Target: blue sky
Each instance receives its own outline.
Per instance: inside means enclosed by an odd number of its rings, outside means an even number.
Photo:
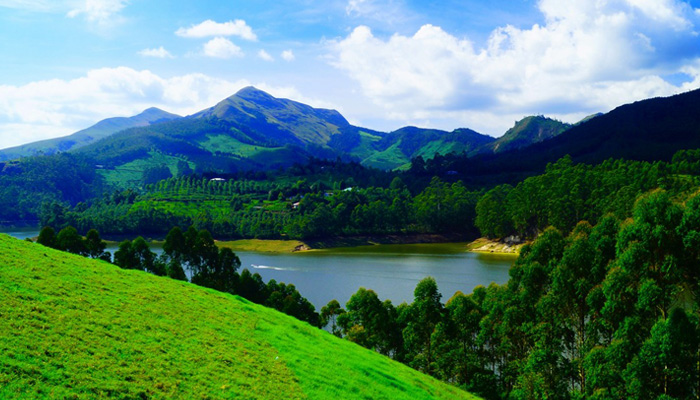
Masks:
[[[110,116],[131,116],[153,105],[185,116],[212,105],[247,85],[254,85],[275,95],[341,111],[352,123],[386,131],[409,125],[447,129],[466,127],[498,137],[520,117],[539,113],[572,123],[594,112],[606,112],[620,104],[651,97],[675,94],[700,87],[700,0],[427,0],[292,0],[260,1],[62,0],[0,0],[0,148],[69,134]]]

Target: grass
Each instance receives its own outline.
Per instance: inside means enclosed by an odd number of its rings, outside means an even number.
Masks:
[[[244,157],[250,157],[257,154],[267,148],[266,147],[243,143],[235,139],[228,135],[207,135],[207,140],[200,143],[200,144],[204,149],[213,153],[217,151],[234,154]]]
[[[177,175],[177,163],[183,159],[163,154],[156,151],[149,151],[149,157],[132,161],[112,169],[101,169],[97,171],[105,178],[106,183],[112,186],[121,188],[139,186],[142,184],[143,172],[150,168],[159,166],[165,164],[170,170],[174,177]],[[190,162],[190,167],[194,169],[194,164]]]
[[[395,143],[385,150],[381,152],[376,152],[370,156],[362,160],[363,165],[381,169],[391,169],[404,164],[410,161],[401,151],[399,147],[400,142]]]
[[[149,398],[213,399],[226,398],[264,399],[273,398],[298,399],[357,398],[390,399],[474,398],[467,393],[421,374],[405,366],[280,313],[248,302],[238,297],[137,271],[122,270],[110,264],[52,250],[39,245],[0,235],[0,399],[46,398],[75,399],[108,398],[134,399]]]
[[[241,239],[243,240],[227,241],[217,241],[217,246],[231,248],[234,252],[239,251],[251,251],[260,252],[283,253],[293,252],[298,246],[302,246],[306,245],[302,242],[294,240],[272,240],[250,239]]]

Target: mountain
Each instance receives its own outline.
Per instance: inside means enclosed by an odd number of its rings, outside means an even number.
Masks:
[[[571,128],[564,133],[552,139],[533,146],[528,150],[532,155],[542,159],[542,162],[555,160],[569,154],[575,162],[599,163],[609,158],[620,158],[649,161],[662,160],[670,160],[675,152],[682,149],[700,148],[700,89],[668,97],[647,99],[618,107],[606,114],[598,116]]]
[[[502,136],[494,141],[482,147],[481,152],[491,152],[498,153],[523,148],[538,143],[556,136],[569,129],[572,125],[548,118],[541,116],[528,116],[519,121]]]
[[[491,181],[503,181],[502,177],[507,177],[505,181],[516,182],[524,177],[542,172],[547,164],[568,155],[576,162],[596,164],[611,158],[648,161],[669,160],[678,150],[700,148],[700,89],[668,97],[648,99],[620,106],[605,114],[594,116],[572,127],[559,135],[527,147],[495,154],[480,154],[474,157],[457,160],[449,167],[466,175],[477,176],[482,182]]]
[[[451,152],[468,154],[475,154],[477,150],[485,145],[496,140],[489,136],[481,134],[469,129],[458,129],[451,132],[413,127],[405,127],[389,133],[375,143],[375,151],[371,156],[362,160],[363,164],[382,169],[392,169],[400,165],[406,165],[414,158],[419,156],[429,160],[438,154],[444,155]]]
[[[152,107],[135,116],[129,117],[121,117],[109,118],[101,121],[90,127],[65,137],[43,140],[15,147],[0,150],[0,161],[10,160],[40,154],[53,154],[57,152],[63,152],[79,148],[104,138],[114,133],[130,128],[150,125],[179,118],[180,116],[166,112],[157,108]]]
[[[337,399],[473,399],[471,395],[374,352],[276,311],[254,304],[239,297],[134,270],[123,270],[111,264],[57,251],[0,234],[0,312],[0,399],[45,398],[159,398]]]
[[[339,133],[339,129],[350,125],[346,119],[336,110],[318,109],[301,103],[286,99],[279,99],[253,87],[246,87],[213,107],[194,114],[193,118],[215,118],[232,123],[239,129],[245,133],[255,135],[261,135],[267,139],[281,145],[288,144],[302,145],[312,143],[323,145],[327,143],[332,136]]]
[[[364,165],[384,169],[392,169],[408,165],[413,157],[431,158],[436,154],[445,154],[451,152],[473,154],[479,147],[495,139],[467,129],[459,129],[452,132],[409,127],[388,133],[352,126],[338,111],[316,108],[287,99],[279,99],[252,87],[247,87],[212,107],[186,117],[154,125],[127,129],[77,150],[80,154],[88,156],[107,169],[103,172],[111,183],[134,183],[146,169],[164,165],[168,166],[173,174],[177,173],[176,165],[180,162],[188,162],[192,168],[202,171],[269,170],[304,162],[310,157],[355,160]]]

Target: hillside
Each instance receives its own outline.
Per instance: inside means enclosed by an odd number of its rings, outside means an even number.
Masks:
[[[571,125],[552,119],[541,116],[528,116],[519,121],[502,136],[491,143],[485,145],[481,150],[483,152],[491,152],[498,153],[523,148],[546,140],[557,136],[571,127]]]
[[[329,141],[331,136],[339,133],[339,129],[350,125],[340,113],[334,110],[318,109],[292,100],[276,98],[264,92],[253,87],[246,87],[213,107],[194,114],[192,118],[215,118],[233,123],[239,129],[245,133],[264,138],[279,145],[288,144],[294,144],[301,145],[313,143],[323,145]]]
[[[2,399],[29,398],[246,398],[257,399],[280,398],[378,398],[395,399],[474,398],[467,394],[377,354],[272,310],[247,302],[241,298],[140,272],[122,270],[110,264],[86,259],[0,235],[0,394]]]
[[[247,87],[214,106],[187,117],[155,125],[126,129],[76,151],[95,160],[96,164],[105,166],[107,170],[102,172],[110,183],[125,185],[136,183],[145,169],[167,165],[173,174],[177,173],[176,166],[179,161],[185,161],[195,170],[229,172],[243,170],[270,170],[305,162],[309,157],[354,160],[366,166],[388,170],[407,165],[413,157],[433,158],[436,154],[459,153],[473,154],[480,147],[494,139],[468,129],[458,129],[452,132],[408,127],[389,133],[353,126],[338,111],[315,108],[292,100],[276,98],[254,87]]]
[[[579,124],[552,139],[537,143],[523,150],[510,152],[475,160],[483,169],[503,171],[503,165],[510,165],[514,170],[541,171],[548,162],[553,162],[568,154],[574,162],[599,163],[610,158],[619,158],[648,161],[664,160],[668,161],[677,150],[700,148],[700,89],[668,97],[648,99],[620,106],[606,114],[597,116]]]
[[[76,149],[97,141],[117,132],[130,128],[150,125],[179,118],[180,116],[166,112],[157,108],[152,107],[135,116],[129,117],[116,117],[103,120],[90,127],[77,132],[68,136],[45,140],[5,149],[0,150],[0,161],[11,160],[23,157],[32,156],[38,154],[45,154],[47,155]]]

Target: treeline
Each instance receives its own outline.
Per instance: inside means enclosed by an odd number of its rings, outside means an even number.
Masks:
[[[544,174],[528,178],[516,185],[499,185],[488,191],[477,203],[475,223],[482,235],[494,238],[501,238],[512,235],[528,238],[534,238],[550,225],[565,233],[570,232],[580,220],[586,220],[595,225],[604,215],[612,214],[621,220],[629,217],[635,200],[639,195],[655,188],[662,188],[674,196],[685,194],[690,190],[694,190],[700,182],[700,150],[685,150],[676,153],[671,163],[618,160],[608,160],[599,165],[573,164],[569,156],[547,166]]]
[[[381,302],[372,290],[360,289],[348,302],[344,311],[335,300],[322,308],[321,315],[335,334],[388,355],[419,370],[489,399],[604,399],[619,398],[642,399],[696,399],[700,394],[700,269],[700,193],[676,203],[668,192],[658,189],[638,198],[629,219],[622,221],[612,214],[602,217],[594,227],[586,221],[578,223],[568,235],[553,227],[548,228],[530,245],[525,246],[511,271],[508,284],[478,287],[469,295],[457,293],[443,306],[434,280],[426,279],[416,286],[414,303],[393,307],[389,301]]]
[[[163,245],[163,253],[159,256],[151,250],[147,241],[140,236],[133,240],[123,240],[113,255],[105,251],[106,244],[95,229],[90,230],[85,238],[81,237],[75,228],[69,226],[60,230],[57,235],[52,227],[44,227],[38,236],[37,243],[60,250],[88,257],[102,259],[125,269],[132,269],[144,271],[178,280],[189,281],[194,284],[224,292],[239,295],[253,302],[273,308],[315,326],[319,326],[319,316],[312,304],[300,294],[292,284],[287,285],[271,279],[266,285],[259,274],[252,274],[245,268],[239,275],[240,261],[230,248],[218,248],[209,232],[191,227],[184,232],[178,227],[172,228],[167,235]]]
[[[0,162],[0,221],[10,221],[39,220],[43,204],[55,202],[69,206],[73,206],[81,202],[94,197],[102,192],[104,184],[103,180],[95,171],[94,164],[87,158],[65,153],[46,156],[39,156],[24,158],[16,161]]]
[[[450,184],[435,177],[427,187],[414,196],[400,178],[396,177],[385,187],[369,187],[347,186],[354,183],[353,179],[334,181],[330,186],[322,181],[309,182],[305,179],[285,182],[242,180],[207,179],[202,177],[183,177],[164,180],[153,186],[144,194],[128,191],[117,192],[89,205],[79,204],[72,208],[55,204],[45,207],[41,222],[55,226],[75,226],[81,233],[93,228],[107,234],[141,234],[164,235],[170,227],[193,225],[199,229],[206,229],[219,238],[306,239],[332,236],[426,232],[431,233],[450,233],[476,235],[474,228],[475,206],[482,193],[470,191],[460,182]]]

